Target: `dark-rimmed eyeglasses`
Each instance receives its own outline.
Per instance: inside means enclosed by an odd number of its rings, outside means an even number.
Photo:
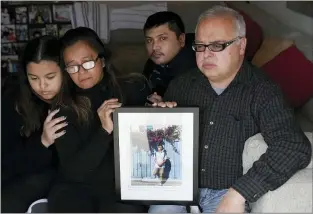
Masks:
[[[243,38],[239,36],[232,40],[228,41],[224,43],[217,42],[213,42],[209,44],[197,43],[194,42],[192,46],[192,49],[196,52],[204,52],[206,48],[213,52],[218,52],[222,51],[227,47],[231,45],[233,43],[239,39]]]
[[[98,59],[99,59],[99,56],[96,56],[98,57],[94,60],[90,60],[83,63],[79,65],[71,65],[66,67],[65,69],[68,73],[72,74],[78,72],[81,66],[82,67],[86,70],[89,70],[94,68]]]

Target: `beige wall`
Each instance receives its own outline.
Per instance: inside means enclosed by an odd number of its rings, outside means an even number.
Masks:
[[[265,2],[256,1],[250,3],[253,4],[270,14],[277,19],[290,27],[297,29],[302,32],[307,34],[313,36],[313,18],[301,14],[293,11],[287,8],[286,3],[286,1],[279,1]]]

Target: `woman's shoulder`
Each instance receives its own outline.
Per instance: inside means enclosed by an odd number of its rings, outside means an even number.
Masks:
[[[121,79],[120,83],[121,87],[126,93],[130,91],[138,91],[136,92],[144,91],[151,88],[150,87],[149,84],[145,76],[144,76],[140,74],[130,74],[129,76],[122,78]]]
[[[86,110],[86,113],[84,108],[83,110],[82,107],[78,105],[75,105],[75,107],[70,105],[60,104],[56,104],[51,107],[51,111],[55,111],[56,110],[58,111],[54,116],[53,118],[64,117],[66,117],[66,121],[69,123],[70,123],[78,128],[80,127],[84,127],[90,123],[93,118],[93,116],[88,112]],[[84,112],[87,114],[83,114]]]

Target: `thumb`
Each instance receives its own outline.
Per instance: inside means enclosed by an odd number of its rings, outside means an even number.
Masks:
[[[157,92],[154,92],[155,95],[157,95]]]
[[[52,113],[51,112],[50,108],[49,110],[48,108],[48,114]]]

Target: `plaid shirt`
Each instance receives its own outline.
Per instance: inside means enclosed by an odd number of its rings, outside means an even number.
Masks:
[[[247,201],[254,202],[267,192],[276,189],[286,182],[292,175],[309,164],[312,151],[311,144],[295,121],[292,109],[288,107],[279,88],[268,79],[262,71],[245,61],[234,79],[221,95],[217,95],[211,86],[207,78],[197,69],[191,71],[174,80],[170,85],[164,96],[164,101],[176,101],[179,106],[198,106],[200,110],[199,150],[200,188],[222,189],[231,187],[238,191]],[[242,155],[246,139],[260,132],[268,145],[268,149],[245,175],[243,175]]]

